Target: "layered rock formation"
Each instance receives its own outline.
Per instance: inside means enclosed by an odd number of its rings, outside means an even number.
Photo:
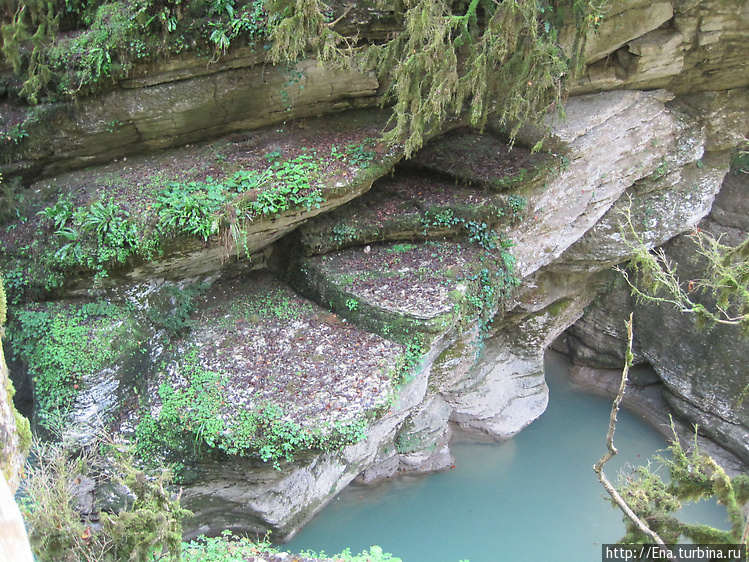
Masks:
[[[618,283],[591,307],[580,321],[568,330],[566,341],[567,349],[576,364],[601,368],[611,368],[622,362],[622,342],[624,319],[634,310],[635,342],[638,362],[655,370],[657,377],[634,382],[660,385],[662,394],[674,414],[737,455],[745,462],[749,461],[749,422],[744,398],[748,382],[745,360],[747,345],[735,326],[718,325],[708,330],[696,330],[692,316],[673,309],[634,302],[624,284]],[[745,239],[747,230],[746,188],[747,182],[745,175],[737,171],[728,174],[709,216],[699,223],[698,228],[720,238],[726,245],[736,245]],[[695,243],[686,234],[677,236],[666,245],[666,255],[678,265],[678,273],[685,283],[702,276],[701,264],[692,259],[696,250]],[[703,298],[706,305],[714,307],[709,298]]]
[[[328,69],[310,61],[301,62],[302,85],[243,50],[214,65],[183,59],[138,72],[118,88],[44,123],[56,129],[14,155],[4,170],[42,179],[33,186],[33,213],[53,207],[68,192],[81,207],[112,198],[145,229],[154,227],[169,186],[191,182],[205,186],[244,171],[274,179],[223,203],[239,204],[289,181],[277,171],[296,163],[305,169],[305,193],[319,197],[276,212],[259,212],[244,221],[227,211],[215,233],[166,239],[161,256],[131,255],[105,276],[79,267],[51,294],[59,303],[29,303],[25,309],[27,325],[45,320],[51,335],[55,316],[75,328],[79,343],[98,342],[100,362],[61,381],[72,397],[63,419],[66,432],[82,441],[97,423],[151,440],[157,453],[168,435],[184,463],[185,505],[196,513],[188,536],[228,529],[291,535],[351,481],[372,482],[405,471],[434,471],[450,465],[449,440],[451,423],[499,439],[511,437],[543,413],[549,396],[543,377],[543,351],[581,317],[610,279],[609,268],[628,259],[630,250],[622,237],[625,209],[649,244],[658,245],[694,228],[708,212],[717,193],[736,204],[735,187],[722,187],[732,149],[749,128],[749,68],[740,56],[746,36],[745,2],[620,1],[602,22],[597,40],[589,47],[587,75],[574,87],[562,118],[550,120],[552,150],[531,155],[537,137],[525,132],[511,151],[492,124],[485,135],[458,126],[435,139],[406,163],[399,150],[376,142],[387,112],[369,110],[316,120],[315,114],[374,105],[379,84],[372,76]],[[746,405],[736,404],[734,394],[748,382],[737,358],[747,349],[731,345],[730,354],[713,341],[667,340],[668,325],[686,331],[681,318],[642,308],[640,355],[653,365],[674,408],[689,419],[707,420],[713,435],[741,455],[746,443]],[[600,366],[618,366],[621,333],[609,331],[610,317],[593,311],[570,337],[575,358]],[[37,219],[15,222],[4,238],[4,252],[20,277],[34,266],[28,252],[39,228],[54,243],[55,228]],[[232,132],[242,133],[217,141],[139,157],[139,152],[206,140]],[[17,350],[17,364],[33,370],[42,360]],[[51,177],[60,171],[115,159],[105,167]],[[116,308],[91,308],[102,299]],[[282,127],[254,128],[288,119]],[[64,345],[55,339],[35,343]]]

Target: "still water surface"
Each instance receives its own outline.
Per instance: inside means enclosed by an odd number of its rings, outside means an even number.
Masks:
[[[509,441],[498,443],[455,442],[452,448],[456,461],[454,470],[425,476],[408,477],[373,488],[348,487],[284,548],[293,553],[308,549],[334,554],[349,546],[355,554],[376,544],[407,562],[479,562],[514,561],[597,562],[601,560],[601,544],[614,542],[622,536],[621,516],[603,498],[604,492],[591,467],[603,454],[610,410],[609,400],[573,392],[565,377],[566,364],[563,358],[549,353],[546,362],[546,375],[550,390],[550,405],[542,417]],[[667,444],[654,430],[628,412],[620,413],[615,440],[619,453],[606,467],[611,480],[626,465],[641,464]],[[704,503],[684,518],[724,527],[725,511],[715,504]]]

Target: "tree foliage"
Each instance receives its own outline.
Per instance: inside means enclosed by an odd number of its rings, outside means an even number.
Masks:
[[[613,434],[618,408],[624,393],[627,373],[632,361],[632,333],[630,316],[628,351],[621,385],[613,406],[609,430],[609,453],[594,467],[612,500],[625,514],[626,535],[619,541],[624,544],[656,543],[662,547],[688,539],[696,544],[743,544],[749,546],[749,518],[744,512],[744,506],[749,500],[749,475],[728,476],[715,460],[699,451],[696,440],[691,450],[684,449],[674,429],[674,438],[670,447],[672,458],[656,457],[657,461],[667,469],[671,480],[666,481],[648,466],[634,469],[618,489],[614,489],[602,473],[603,464],[617,452],[613,446]],[[721,239],[697,228],[689,237],[693,246],[692,258],[697,264],[698,277],[683,282],[675,264],[662,248],[651,250],[633,224],[631,206],[624,210],[625,227],[621,233],[633,256],[626,269],[618,268],[637,299],[644,302],[672,307],[683,313],[694,315],[697,328],[709,328],[717,324],[738,325],[744,334],[749,333],[749,237],[734,245],[724,244]],[[675,516],[684,501],[714,498],[725,507],[731,528],[725,531],[706,525],[685,523]],[[745,387],[738,401],[743,401],[749,387]]]
[[[729,545],[742,544],[749,547],[749,515],[744,515],[744,506],[749,500],[749,475],[742,474],[730,478],[721,466],[698,449],[696,437],[691,450],[683,449],[672,420],[673,439],[669,448],[672,458],[656,457],[656,461],[667,469],[670,479],[666,481],[649,465],[635,468],[616,488],[604,473],[604,465],[619,452],[613,443],[619,409],[626,389],[628,374],[633,362],[633,323],[631,314],[628,323],[628,338],[624,365],[620,385],[612,406],[607,437],[607,452],[593,467],[612,504],[624,513],[625,535],[618,543],[625,545],[657,544],[663,553],[659,558],[673,560],[667,547],[686,539],[700,545]],[[706,525],[684,523],[674,515],[684,503],[708,498],[716,499],[725,507],[731,528],[726,531]]]
[[[743,474],[731,477],[710,457],[699,450],[696,441],[690,450],[685,450],[674,433],[674,439],[669,447],[671,458],[656,457],[656,461],[666,468],[670,478],[666,482],[650,467],[639,467],[626,477],[619,489],[621,495],[636,514],[669,545],[683,542],[688,539],[696,544],[747,544],[747,522],[742,510],[743,504],[749,500],[749,475]],[[731,528],[724,531],[707,525],[686,523],[678,519],[675,514],[685,502],[701,500],[707,498],[716,498],[725,508]],[[623,544],[637,544],[649,542],[649,538],[629,518],[625,518],[626,535],[619,541]]]

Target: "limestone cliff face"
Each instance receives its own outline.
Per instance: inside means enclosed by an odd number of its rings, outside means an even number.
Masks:
[[[634,311],[636,354],[638,362],[651,365],[658,374],[658,381],[647,380],[646,384],[661,382],[664,398],[677,416],[698,427],[700,432],[735,453],[745,462],[749,461],[749,420],[744,399],[749,378],[745,358],[749,350],[749,345],[738,333],[736,327],[718,325],[708,331],[696,330],[693,318],[674,309],[636,303],[629,297],[627,288],[619,284],[599,299],[576,325],[569,329],[566,342],[573,358],[577,364],[606,368],[614,367],[622,361],[622,343],[624,322],[630,311]],[[744,239],[748,228],[746,199],[747,177],[740,172],[728,173],[709,215],[697,227],[722,239],[724,243],[735,245]],[[666,244],[667,256],[678,265],[679,275],[684,279],[701,277],[700,265],[691,259],[696,248],[687,235],[679,235]]]
[[[484,135],[458,127],[434,139],[407,163],[400,150],[372,142],[386,119],[382,111],[355,111],[377,103],[378,82],[371,76],[300,62],[304,83],[291,83],[280,69],[265,67],[261,56],[243,49],[214,65],[185,58],[138,70],[132,78],[68,115],[50,108],[49,135],[36,139],[5,168],[32,177],[49,176],[34,185],[39,210],[52,203],[50,192],[76,193],[83,202],[129,193],[131,186],[155,188],[174,179],[233,173],[240,166],[315,155],[322,202],[233,223],[216,235],[172,240],[158,259],[128,259],[107,278],[79,275],[56,293],[59,303],[29,304],[32,313],[53,311],[67,318],[84,318],[88,341],[100,341],[108,362],[74,379],[77,394],[67,415],[67,431],[83,440],[99,421],[129,434],[145,419],[169,415],[169,397],[189,386],[190,368],[215,373],[210,395],[224,408],[196,429],[186,420],[183,434],[203,438],[209,421],[221,424],[204,444],[212,453],[186,455],[185,504],[196,513],[190,534],[228,529],[291,535],[352,480],[368,483],[403,472],[436,470],[450,466],[449,437],[454,424],[501,440],[515,434],[543,413],[549,397],[543,374],[543,351],[568,328],[576,360],[617,368],[622,335],[612,312],[591,305],[610,278],[609,268],[630,257],[621,233],[625,208],[650,245],[671,244],[673,255],[689,253],[677,236],[694,228],[719,198],[711,217],[732,232],[747,231],[736,176],[727,175],[731,151],[749,129],[749,65],[744,56],[749,29],[745,1],[617,1],[588,52],[589,67],[565,106],[565,119],[550,120],[553,152],[532,155],[533,133],[525,133],[511,152],[491,122]],[[639,357],[655,366],[675,410],[709,425],[713,435],[739,454],[746,445],[747,405],[737,406],[734,394],[746,384],[745,347],[724,344],[720,332],[687,338],[688,321],[664,311],[638,308]],[[260,411],[273,401],[283,406],[282,419],[340,440],[340,446],[301,452],[274,465],[238,451],[235,420]],[[105,321],[81,312],[93,290],[94,297],[123,305]],[[189,323],[177,314],[198,280],[207,283]],[[236,131],[242,135],[143,157],[134,154],[211,139]],[[130,212],[146,214],[158,198],[151,192]],[[127,156],[127,160],[57,176],[52,174]],[[360,439],[347,439],[347,431],[362,421],[367,427]],[[184,322],[169,334],[164,317],[180,318]],[[630,307],[625,293],[603,299]],[[21,239],[29,226],[19,221],[15,233]],[[284,127],[257,128],[292,117]],[[319,113],[352,110],[318,119]]]
[[[259,53],[251,48],[240,49],[226,60],[213,63],[193,55],[165,61],[137,69],[133,77],[120,83],[119,87],[95,98],[85,98],[76,109],[59,104],[37,108],[27,121],[31,140],[3,169],[6,174],[13,173],[32,178],[103,163],[130,155],[197,142],[286,120],[290,117],[295,119],[377,105],[378,82],[373,76],[349,70],[336,70],[312,60],[301,61],[294,70],[264,65],[262,49],[258,46]]]
[[[300,61],[295,69],[266,65],[263,47],[242,47],[216,62],[191,54],[134,68],[131,78],[121,81],[102,96],[81,99],[74,108],[60,104],[39,107],[30,113],[26,122],[30,139],[7,155],[2,172],[33,178],[103,163],[133,154],[182,145],[284,121],[378,105],[380,84],[373,74],[331,68],[312,60]],[[744,54],[749,48],[749,9],[743,0],[626,0],[613,2],[586,51],[587,69],[570,91],[579,94],[621,89],[666,89],[680,95],[745,88],[749,80]],[[373,39],[392,33],[397,26],[388,13],[368,8],[353,11],[344,24]],[[571,31],[562,32],[563,44]]]

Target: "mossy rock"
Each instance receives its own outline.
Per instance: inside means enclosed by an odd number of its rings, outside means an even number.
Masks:
[[[499,275],[506,272],[494,254],[468,242],[442,241],[372,245],[302,259],[291,274],[291,283],[306,296],[329,307],[341,316],[369,330],[400,341],[409,341],[418,335],[428,341],[483,314],[494,316],[499,300]]]
[[[130,380],[142,375],[140,364],[136,365],[137,376],[127,372],[131,360],[140,353],[142,340],[148,328],[144,320],[129,306],[101,301],[43,303],[17,308],[10,328],[10,345],[14,358],[27,366],[32,382],[34,397],[34,423],[41,428],[65,433],[74,430],[77,422],[85,422],[91,416],[98,416],[104,421],[115,414],[118,401],[126,391],[121,385],[123,380]]]
[[[521,190],[542,183],[547,175],[558,167],[557,159],[547,153],[535,153],[524,147],[517,145],[512,146],[489,134],[479,134],[463,127],[449,132],[425,147],[411,161],[411,165],[441,174],[459,181],[503,192]]]
[[[471,229],[482,228],[489,229],[509,226],[523,219],[526,203],[522,196],[501,194],[472,186],[461,185],[434,175],[400,172],[377,181],[368,193],[350,203],[307,223],[299,229],[297,236],[301,250],[306,255],[323,254],[342,249],[380,242],[438,240],[448,237],[456,238],[470,234]]]
[[[174,340],[165,354],[164,367],[154,372],[147,395],[150,399],[137,431],[143,452],[170,450],[184,463],[220,456],[258,456],[267,461],[288,461],[309,450],[332,450],[363,439],[365,428],[387,408],[394,391],[394,371],[406,347],[358,328],[295,293],[282,282],[266,272],[220,279],[209,291],[196,311],[191,333]]]
[[[73,290],[79,293],[96,285],[118,285],[107,279],[181,279],[219,270],[233,260],[257,254],[308,219],[331,210],[365,193],[376,179],[389,171],[403,154],[380,145],[375,140],[386,120],[382,111],[367,111],[308,121],[302,134],[296,126],[270,128],[236,135],[211,143],[156,153],[47,179],[24,191],[24,205],[0,232],[0,259],[16,301],[58,297]]]

